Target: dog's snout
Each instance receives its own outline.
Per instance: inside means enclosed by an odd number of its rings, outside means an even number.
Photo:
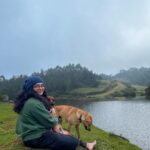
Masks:
[[[87,128],[88,131],[91,131],[91,128]]]
[[[91,128],[88,128],[88,131],[91,131]]]
[[[89,131],[91,131],[91,130],[90,126],[88,126],[84,125],[85,129]]]

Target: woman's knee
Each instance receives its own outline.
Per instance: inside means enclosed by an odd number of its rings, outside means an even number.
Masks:
[[[58,147],[59,150],[61,147],[61,150],[75,150],[79,143],[79,140],[78,139],[68,135],[60,135],[62,134],[58,135],[56,139],[55,146]]]

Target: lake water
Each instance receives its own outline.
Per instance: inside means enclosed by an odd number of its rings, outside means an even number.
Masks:
[[[106,131],[114,133],[118,135],[123,135],[121,136],[125,137],[130,140],[130,142],[137,145],[143,149],[144,150],[150,150],[150,101],[142,100],[134,101],[129,100],[127,101],[113,101],[93,102],[87,102],[86,104],[79,102],[72,103],[72,105],[76,106],[88,111],[93,117],[93,121],[94,125]],[[71,102],[67,101],[69,102],[63,102],[63,104],[68,104]]]

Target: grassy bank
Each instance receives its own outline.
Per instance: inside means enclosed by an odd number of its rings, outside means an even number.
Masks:
[[[80,100],[93,100],[97,101],[110,100],[120,100],[131,99],[135,99],[137,95],[138,96],[144,96],[145,88],[144,86],[131,85],[131,86],[123,82],[117,81],[106,80],[102,80],[99,82],[99,86],[95,87],[88,87],[78,88],[71,91],[65,95],[62,95],[55,98],[57,99],[61,99]]]
[[[15,133],[16,114],[12,111],[12,104],[6,103],[0,103],[0,150],[36,150],[34,149],[28,148],[23,145],[22,143],[17,137]],[[142,150],[136,146],[132,144],[126,139],[122,137],[114,135],[114,134],[106,132],[93,126],[91,132],[85,131],[83,128],[83,126],[81,126],[81,139],[83,139],[85,141],[92,141],[96,139],[97,140],[97,144],[95,150]],[[73,135],[75,135],[75,132],[73,128],[72,131]],[[82,150],[82,148],[78,148],[78,150]]]

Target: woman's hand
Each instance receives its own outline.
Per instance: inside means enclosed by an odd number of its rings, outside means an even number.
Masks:
[[[61,131],[64,132],[62,134],[66,135],[70,135],[70,133],[66,130]]]
[[[56,117],[57,115],[55,108],[51,108],[50,112],[51,112],[52,115]]]
[[[58,124],[57,124],[53,127],[53,131],[58,132],[56,133],[60,133],[61,129],[61,126]]]
[[[64,130],[60,124],[56,124],[53,128],[53,132],[54,130],[55,132],[60,133],[66,135],[70,135],[70,133],[68,131]]]

